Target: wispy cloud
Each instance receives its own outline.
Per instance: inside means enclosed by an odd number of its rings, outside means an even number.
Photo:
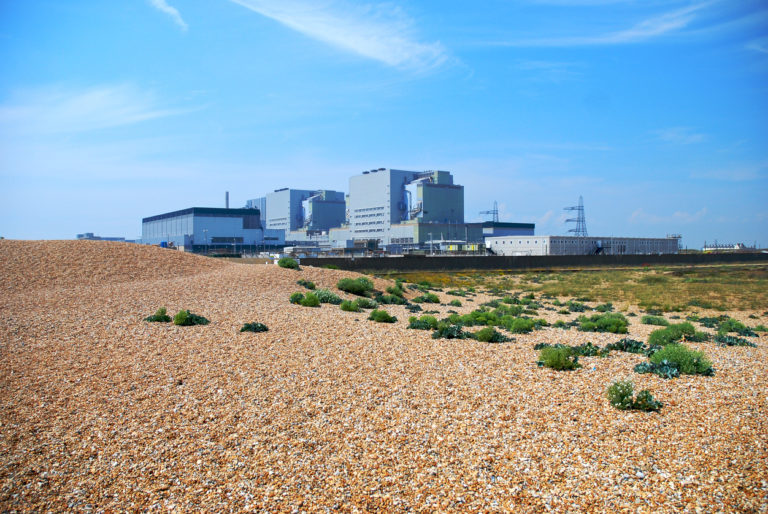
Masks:
[[[73,89],[60,86],[20,91],[16,92],[8,101],[0,106],[0,134],[55,134],[76,133],[127,125],[183,113],[190,110],[161,108],[153,94],[128,84],[102,85],[84,89]]]
[[[680,144],[684,145],[702,142],[706,139],[706,135],[704,134],[694,132],[691,128],[685,127],[671,127],[653,131],[653,134],[659,139],[665,142],[675,144]]]
[[[747,49],[750,50],[765,54],[768,54],[768,37],[763,37],[765,38],[760,38],[750,41],[746,46]]]
[[[693,172],[690,178],[699,179],[705,179],[732,182],[740,182],[764,179],[768,177],[768,161],[762,161],[764,162],[735,164],[727,167]]]
[[[561,37],[529,39],[494,43],[499,46],[563,47],[576,46],[615,45],[637,43],[658,37],[684,29],[695,20],[697,12],[709,6],[714,2],[710,1],[691,5],[681,9],[664,13],[641,21],[628,29],[591,36]]]
[[[558,83],[581,78],[583,74],[579,69],[583,66],[579,63],[532,60],[522,60],[517,63],[517,68],[531,76],[531,78],[538,81]]]
[[[305,0],[230,0],[236,3],[310,37],[344,50],[378,61],[393,67],[418,71],[426,71],[439,67],[448,61],[447,51],[439,42],[425,43],[417,41],[413,35],[414,22],[398,8],[389,3],[373,4],[361,4],[344,0],[332,0],[328,2],[312,2]]]
[[[670,215],[665,216],[647,213],[641,207],[632,213],[628,221],[631,223],[670,224],[687,224],[696,222],[704,218],[707,213],[707,209],[703,208],[693,213],[685,211],[677,211]]]
[[[149,0],[149,2],[152,6],[171,17],[174,22],[184,31],[188,30],[188,25],[183,19],[179,11],[175,8],[171,6],[164,0]]]

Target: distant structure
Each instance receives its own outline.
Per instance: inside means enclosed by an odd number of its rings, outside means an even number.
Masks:
[[[515,256],[564,255],[600,255],[675,254],[679,252],[680,242],[680,235],[674,235],[663,238],[596,237],[564,236],[501,237],[490,237],[485,239],[486,247],[495,255]]]
[[[77,234],[75,239],[82,240],[107,241],[128,242],[135,242],[132,240],[127,240],[123,237],[115,237],[97,236],[93,233],[87,232],[88,233]]]
[[[482,211],[478,214],[484,215],[482,214],[491,215],[491,221],[494,223],[499,223],[499,214],[498,205],[497,201],[494,201],[493,208],[494,209],[486,211]]]
[[[709,244],[705,241],[705,242],[702,248],[702,252],[721,252],[725,253],[730,252],[743,252],[756,251],[756,245],[751,247],[747,246],[743,243],[718,243],[717,241]]]
[[[575,228],[568,230],[568,233],[572,233],[578,237],[588,237],[582,196],[579,196],[579,202],[577,206],[565,207],[564,210],[569,211],[576,211],[576,218],[567,219],[565,223],[574,222],[576,223]]]
[[[255,252],[261,247],[276,247],[285,245],[284,234],[282,230],[261,229],[260,213],[258,209],[235,209],[204,207],[189,208],[148,217],[142,220],[142,243],[163,246],[171,246],[188,251],[206,253],[212,251],[225,251],[229,253],[238,253],[244,251]]]
[[[266,195],[266,228],[287,231],[308,231],[313,232],[327,230],[334,227],[339,227],[345,222],[345,196],[343,192],[327,190],[306,190],[286,188],[282,188]]]

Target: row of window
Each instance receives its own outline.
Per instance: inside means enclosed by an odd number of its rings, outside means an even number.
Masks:
[[[386,208],[382,206],[378,206],[380,207],[375,207],[358,209],[354,209],[353,213],[354,212],[363,212],[378,211],[382,211]]]

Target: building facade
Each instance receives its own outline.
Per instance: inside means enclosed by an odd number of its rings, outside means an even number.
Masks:
[[[267,194],[265,199],[266,211],[266,228],[287,231],[320,231],[341,226],[345,221],[345,196],[343,192],[324,190],[304,190],[285,188]]]
[[[536,255],[579,255],[602,254],[609,255],[636,254],[675,254],[679,252],[680,236],[661,238],[596,237],[558,236],[519,236],[485,237],[485,244],[490,253],[507,256]]]
[[[256,209],[234,209],[194,207],[149,217],[142,219],[142,244],[170,245],[193,251],[201,251],[205,248],[209,249],[237,247],[280,246],[285,244],[283,230],[262,230],[261,225],[260,212]]]

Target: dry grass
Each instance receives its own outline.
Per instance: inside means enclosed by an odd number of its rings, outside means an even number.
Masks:
[[[585,357],[581,369],[565,373],[536,367],[535,342],[604,345],[618,336],[551,329],[518,336],[516,342],[501,344],[431,339],[427,331],[407,330],[408,313],[403,306],[386,306],[400,321],[392,325],[365,321],[365,314],[343,312],[334,306],[309,309],[287,303],[299,277],[328,288],[354,273],[306,267],[298,272],[271,265],[240,266],[159,249],[97,243],[24,243],[0,241],[0,263],[4,281],[25,279],[35,289],[5,288],[0,306],[0,511],[246,510],[513,511],[603,511],[660,512],[765,511],[768,504],[768,342],[762,334],[756,348],[698,344],[715,363],[716,376],[672,379],[630,373],[642,356],[616,353],[607,358]],[[617,412],[604,397],[607,385],[630,376],[638,389],[649,389],[665,406],[660,413]],[[172,313],[185,307],[212,320],[209,326],[183,327],[141,321],[161,305]],[[91,255],[83,284],[72,278],[82,254]],[[267,323],[269,333],[239,333],[243,322]],[[629,336],[644,340],[653,327],[632,323]],[[462,314],[489,296],[467,297]],[[451,307],[436,305],[440,318]],[[389,283],[375,279],[377,290]]]

